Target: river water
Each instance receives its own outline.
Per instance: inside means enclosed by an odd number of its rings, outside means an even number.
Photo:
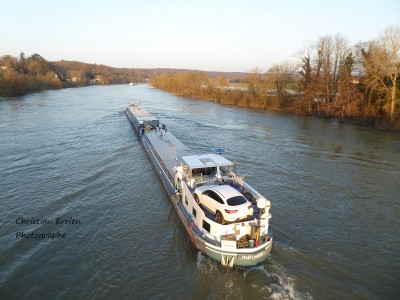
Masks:
[[[178,97],[143,85],[132,86],[101,86],[40,92],[19,98],[0,99],[0,299],[399,299],[400,295],[400,167],[400,134],[359,126],[339,123],[334,120],[297,116],[225,106],[210,102]],[[267,261],[258,267],[227,269],[201,254],[193,247],[124,112],[133,97],[150,111],[157,114],[174,134],[197,153],[207,152],[216,147],[225,147],[227,159],[237,160],[237,173],[245,175],[248,182],[271,201],[272,225],[274,236],[273,250]]]

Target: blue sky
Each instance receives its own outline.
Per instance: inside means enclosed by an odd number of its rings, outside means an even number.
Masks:
[[[350,44],[377,38],[385,28],[391,25],[400,25],[400,0],[339,0],[333,1],[313,0],[293,1],[278,0],[243,1],[207,0],[197,1],[151,0],[141,1],[103,0],[61,1],[5,0],[0,6],[0,56],[7,54],[18,56],[22,50],[27,56],[38,53],[48,60],[73,60],[119,67],[148,68],[178,68],[214,71],[249,71],[257,67],[265,71],[274,64],[292,59],[307,41],[316,41],[320,36],[339,33],[347,38]]]

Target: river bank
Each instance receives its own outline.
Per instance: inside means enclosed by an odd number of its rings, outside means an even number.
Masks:
[[[328,74],[322,79],[318,71],[312,79],[294,71],[270,71],[263,73],[256,71],[238,80],[233,80],[224,76],[210,77],[206,72],[186,72],[173,75],[164,74],[159,76],[155,76],[150,79],[150,84],[154,87],[181,96],[214,101],[226,105],[253,108],[290,113],[300,115],[311,115],[326,118],[336,118],[342,121],[348,120],[362,124],[372,124],[380,128],[395,130],[400,129],[400,112],[397,104],[399,100],[396,93],[397,83],[392,86],[388,84],[385,89],[381,89],[371,84],[371,79],[367,76],[351,76],[350,65],[346,76],[338,77],[333,74]]]
[[[355,113],[355,107],[344,108],[343,105],[336,103],[325,103],[321,102],[304,100],[300,95],[285,95],[282,102],[276,95],[270,95],[266,94],[260,101],[260,97],[255,96],[249,91],[241,89],[237,90],[215,88],[209,89],[205,92],[193,93],[177,92],[176,90],[164,89],[154,84],[154,87],[169,92],[176,96],[184,98],[189,97],[193,99],[204,101],[216,102],[223,105],[264,110],[267,111],[283,113],[302,116],[311,116],[319,118],[335,119],[342,123],[346,123],[371,127],[379,129],[400,132],[400,115],[397,114],[395,120],[391,121],[389,117],[383,114],[377,115],[377,112],[373,111],[363,113],[361,112]]]

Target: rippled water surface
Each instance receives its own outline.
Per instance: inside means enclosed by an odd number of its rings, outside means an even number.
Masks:
[[[400,295],[400,195],[400,134],[340,123],[330,120],[296,116],[225,106],[210,102],[180,98],[144,85],[77,88],[42,92],[18,98],[0,100],[0,299],[398,299]],[[158,114],[162,120],[179,139],[199,154],[221,146],[227,150],[227,158],[237,160],[237,172],[246,176],[248,182],[272,201],[272,220],[275,242],[269,259],[258,267],[227,269],[196,251],[189,239],[124,113],[125,106],[135,97],[150,111]],[[16,237],[22,234],[65,234],[65,238],[42,239]],[[19,224],[21,219],[48,219],[52,224]],[[56,224],[56,219],[67,220],[66,224]]]

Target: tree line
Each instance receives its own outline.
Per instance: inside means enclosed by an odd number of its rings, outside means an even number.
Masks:
[[[235,86],[229,83],[229,79],[223,76],[211,77],[204,72],[189,72],[172,75],[162,75],[151,78],[150,82],[153,86],[176,94],[212,100],[225,104],[291,112],[295,113],[371,121],[393,126],[400,123],[399,107],[400,103],[400,26],[389,26],[377,39],[366,42],[360,42],[355,45],[350,46],[346,38],[340,34],[323,36],[312,42],[307,43],[296,54],[296,62],[284,62],[274,65],[265,72],[258,69],[253,70],[245,77],[239,80],[240,84]]]
[[[37,53],[27,57],[22,51],[18,58],[10,55],[5,55],[0,58],[0,96],[9,96],[22,95],[31,92],[48,89],[56,89],[72,87],[85,86],[95,84],[123,84],[133,82],[145,82],[147,79],[155,74],[159,74],[160,70],[120,68],[115,68],[103,65],[91,64],[73,61],[65,61],[49,62]]]
[[[10,55],[0,56],[0,96],[13,96],[26,94],[32,92],[49,89],[55,89],[84,86],[97,84],[104,85],[115,84],[140,83],[147,82],[149,78],[163,74],[177,74],[185,71],[194,72],[190,70],[172,69],[154,69],[132,68],[116,68],[104,65],[92,64],[74,61],[68,61],[64,60],[53,62],[48,61],[38,54],[34,54],[28,57],[22,51],[18,57],[14,57]],[[228,76],[237,79],[245,73],[234,73],[222,73]],[[209,76],[214,76],[215,72],[208,72]]]
[[[37,54],[34,54],[27,59],[22,51],[18,59],[9,55],[6,55],[0,58],[0,96],[7,96],[20,95],[32,91],[44,89],[53,89],[62,87],[60,80],[56,76],[54,72],[50,69],[49,64],[44,58]]]

